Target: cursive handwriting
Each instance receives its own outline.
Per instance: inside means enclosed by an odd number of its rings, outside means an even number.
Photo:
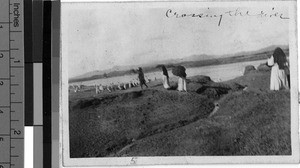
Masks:
[[[219,19],[218,26],[220,26],[222,21],[224,17],[259,17],[263,18],[270,17],[268,18],[275,17],[282,19],[290,19],[282,13],[279,12],[275,10],[274,6],[271,11],[272,12],[267,12],[263,10],[262,10],[257,13],[252,12],[248,10],[247,11],[243,11],[238,8],[234,10],[227,11],[223,13],[219,14],[210,14],[202,12],[198,13],[181,13],[175,12],[171,9],[168,9],[165,14],[167,18],[188,18],[186,17],[195,18],[217,18]]]

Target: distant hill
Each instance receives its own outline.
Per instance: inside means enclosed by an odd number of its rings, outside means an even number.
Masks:
[[[185,58],[179,59],[172,59],[161,61],[154,61],[150,63],[146,64],[131,65],[125,66],[114,66],[113,68],[104,70],[97,70],[89,72],[83,74],[69,79],[71,81],[78,81],[78,80],[82,81],[82,79],[91,78],[97,76],[101,76],[104,74],[113,73],[111,72],[120,71],[124,71],[133,69],[137,69],[139,67],[154,67],[159,64],[167,64],[165,65],[172,64],[177,64],[182,62],[193,61],[199,61],[203,60],[210,59],[214,58],[216,56],[205,55],[207,54],[203,54],[201,55],[193,55]]]
[[[144,72],[150,72],[156,70],[156,66],[160,64],[164,64],[168,67],[175,65],[182,65],[188,67],[196,67],[201,66],[214,65],[230,63],[238,62],[255,60],[264,59],[273,52],[276,47],[281,47],[288,55],[289,46],[285,45],[273,45],[268,47],[267,47],[254,51],[240,52],[232,54],[222,55],[209,55],[203,54],[197,55],[193,55],[180,59],[171,59],[163,61],[154,61],[150,63],[146,64],[131,65],[125,66],[116,66],[110,69],[104,70],[98,70],[86,73],[69,79],[69,83],[75,82],[91,80],[110,77],[124,75],[133,73],[132,69],[136,69],[139,67],[143,67]]]
[[[289,48],[289,46],[287,45],[271,45],[271,46],[260,49],[255,51],[241,52],[240,52],[230,55],[227,56],[236,56],[247,55],[251,55],[259,53],[269,52],[273,52],[277,47],[279,47],[284,50],[288,50]]]

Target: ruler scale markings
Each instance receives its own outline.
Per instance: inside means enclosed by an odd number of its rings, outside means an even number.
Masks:
[[[9,53],[9,48],[8,44],[9,39],[8,34],[10,22],[9,16],[5,11],[9,5],[7,4],[9,4],[7,0],[1,2],[0,19],[1,19],[0,24],[0,63],[1,68],[0,75],[0,95],[2,96],[0,100],[0,122],[1,126],[0,131],[0,167],[7,167],[6,164],[10,165],[10,156],[9,158],[10,153],[7,154],[7,150],[8,152],[10,148],[10,137],[9,124],[5,123],[8,121],[10,114],[8,111],[10,111],[9,97],[9,88],[7,84],[11,84],[9,82],[10,78],[8,73],[9,69],[7,65],[9,65],[7,62],[10,60],[8,55]],[[8,13],[10,12],[9,10]]]
[[[2,0],[0,8],[0,59],[0,65],[1,69],[0,74],[0,94],[2,97],[0,101],[0,167],[10,168],[12,167],[23,168],[24,144],[24,125],[23,121],[24,105],[24,91],[23,93],[24,71],[23,24],[23,0]]]
[[[12,13],[10,16],[12,23],[9,28],[9,36],[10,42],[9,46],[10,62],[9,64],[10,68],[10,92],[15,94],[10,94],[11,114],[10,112],[11,122],[10,120],[11,132],[10,130],[11,138],[10,136],[11,141],[10,143],[13,148],[10,148],[10,157],[11,167],[24,167],[23,163],[24,131],[23,133],[24,128],[23,119],[23,90],[24,64],[22,40],[23,36],[23,31],[19,30],[23,27],[22,19],[23,15],[21,10],[23,9],[22,1],[18,0],[9,0],[10,4],[11,4],[10,9],[10,13]]]
[[[10,159],[10,165],[12,164],[11,161],[11,148],[10,149],[9,147]],[[10,43],[11,38],[10,37],[10,33],[8,33],[9,35],[9,49],[11,48]],[[11,79],[11,70],[9,67],[9,71],[10,81]],[[11,51],[9,51],[9,58],[11,58]],[[10,147],[12,146],[11,143],[11,134],[10,137],[10,145],[9,145]],[[11,87],[10,85],[9,87],[9,91],[11,94]],[[11,112],[9,116],[10,120],[11,120]],[[11,65],[10,60],[12,59],[9,59],[9,65]],[[11,102],[11,96],[9,96],[10,102]],[[10,5],[9,6],[9,14],[10,12]],[[9,25],[9,32],[10,30],[10,23]],[[10,123],[10,130],[11,128],[11,121]],[[11,103],[10,104],[10,111],[11,109]],[[9,21],[10,19],[10,14],[9,16]],[[11,0],[9,0],[9,5],[10,3],[10,1]],[[11,85],[11,83],[9,84]]]

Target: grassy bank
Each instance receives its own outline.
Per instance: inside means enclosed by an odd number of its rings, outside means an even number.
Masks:
[[[150,84],[150,88],[142,91],[138,88],[115,92],[95,95],[93,90],[70,95],[70,149],[71,157],[94,157],[117,156],[182,156],[186,155],[201,156],[232,155],[291,155],[290,124],[290,91],[279,91],[275,92],[269,91],[270,71],[252,71],[246,75],[224,83],[216,83],[203,76],[188,78],[188,93],[171,90],[164,90],[159,82]],[[218,103],[219,107],[214,106]],[[247,89],[243,88],[247,85]]]

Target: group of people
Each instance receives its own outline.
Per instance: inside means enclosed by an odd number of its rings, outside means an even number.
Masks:
[[[122,83],[118,82],[117,84],[112,83],[108,85],[105,85],[107,86],[101,84],[97,85],[96,84],[94,85],[96,93],[97,94],[98,94],[105,91],[111,92],[119,90],[126,90],[140,85],[142,84],[138,82],[138,79],[134,79],[129,82]],[[150,82],[152,80],[148,79],[147,80],[144,78],[145,79],[143,84],[147,86],[146,83]]]
[[[108,85],[104,85],[100,84],[99,85],[95,84],[94,86],[96,91],[96,94],[98,94],[107,90],[108,92],[112,92],[118,90],[124,90],[134,87],[138,86],[138,84],[137,80],[133,80],[127,83],[122,83],[118,82],[117,84],[112,83]]]
[[[267,62],[267,66],[271,67],[270,86],[270,90],[278,90],[287,89],[287,91],[290,87],[290,79],[289,62],[286,55],[280,47],[277,47],[274,51],[272,55],[268,58]],[[161,65],[162,71],[162,76],[163,86],[165,89],[169,89],[170,87],[168,71],[164,65],[162,67]],[[186,84],[186,75],[184,71],[184,75],[178,76],[178,85],[177,90],[180,91],[187,91]]]
[[[82,88],[83,90],[83,85],[70,85],[69,90],[73,89],[75,93],[81,90]]]
[[[98,94],[105,91],[106,90],[110,92],[118,90],[125,90],[134,87],[138,86],[138,85],[143,89],[144,85],[147,89],[148,87],[147,83],[148,83],[152,80],[148,79],[146,81],[143,70],[140,66],[136,71],[138,75],[138,81],[136,80],[131,81],[128,83],[119,83],[116,85],[113,84],[113,83],[107,86],[104,86],[100,84],[94,86],[96,91],[96,94]],[[164,88],[169,90],[171,87],[170,85],[168,72],[167,68],[163,65],[161,66],[162,70],[162,76],[163,86]],[[186,75],[178,78],[178,85],[177,90],[180,91],[187,92],[186,77]]]
[[[140,85],[139,80],[140,79],[133,79],[129,82],[120,83],[120,82],[116,83],[111,83],[107,85],[97,84],[92,85],[95,89],[95,93],[98,94],[99,94],[106,91],[111,92],[119,90],[126,90],[130,88],[136,87]],[[74,84],[72,86],[71,84],[69,88],[71,92],[72,90],[76,93],[81,91],[84,90],[84,85],[80,85]],[[152,80],[149,79],[145,79],[144,84],[145,82],[145,85]],[[88,88],[90,88],[89,86]]]
[[[162,77],[163,87],[166,89],[170,89],[171,87],[170,85],[168,72],[167,68],[163,65],[161,65],[162,73]],[[186,77],[186,75],[181,76],[178,76],[178,85],[177,90],[180,91],[187,92]],[[143,89],[143,85],[145,85],[148,89],[148,87],[145,82],[144,75],[143,71],[141,67],[139,67],[138,72],[138,76],[140,83],[141,89]],[[185,69],[183,70],[185,71]],[[185,74],[185,72],[183,73]]]
[[[271,67],[270,86],[270,90],[278,90],[287,89],[287,91],[290,87],[290,78],[289,65],[287,57],[283,51],[280,47],[277,47],[274,51],[272,55],[268,58],[267,62],[267,66]],[[183,75],[177,75],[178,77],[178,85],[177,90],[179,91],[183,91],[187,92],[185,67],[183,67],[184,73],[183,71]],[[170,85],[168,72],[167,68],[163,65],[161,66],[162,72],[162,77],[163,87],[166,89],[171,89]],[[143,73],[141,68],[139,68],[139,77],[141,88],[143,84],[148,87],[146,84],[144,84]]]
[[[274,90],[289,89],[290,85],[289,70],[289,66],[287,58],[285,54],[281,48],[277,47],[274,51],[272,55],[268,58],[267,62],[267,66],[271,67],[270,86],[270,90]],[[138,85],[143,89],[144,85],[147,89],[148,87],[147,83],[150,82],[150,79],[146,80],[144,74],[143,70],[140,66],[137,71],[136,71],[138,75],[138,78],[131,81],[127,83],[120,83],[116,84],[112,83],[110,85],[106,85],[106,86],[100,84],[94,86],[96,91],[96,94],[98,94],[105,91],[106,89],[109,93],[110,92],[118,90],[125,90],[134,87],[138,86]],[[185,68],[183,66],[183,74],[185,75],[177,75],[178,77],[178,83],[177,90],[187,92],[187,88]],[[162,79],[163,87],[168,90],[171,89],[169,78],[169,76],[167,68],[163,65],[161,65],[162,75]],[[81,88],[82,90],[82,85],[73,85],[74,92],[78,92]]]
[[[184,73],[185,75],[179,76],[178,77],[178,83],[177,90],[180,91],[187,92],[186,76],[186,75],[184,71]],[[163,87],[166,89],[170,89],[169,77],[167,69],[164,65],[162,65],[163,81]],[[185,68],[184,70],[185,72]]]

